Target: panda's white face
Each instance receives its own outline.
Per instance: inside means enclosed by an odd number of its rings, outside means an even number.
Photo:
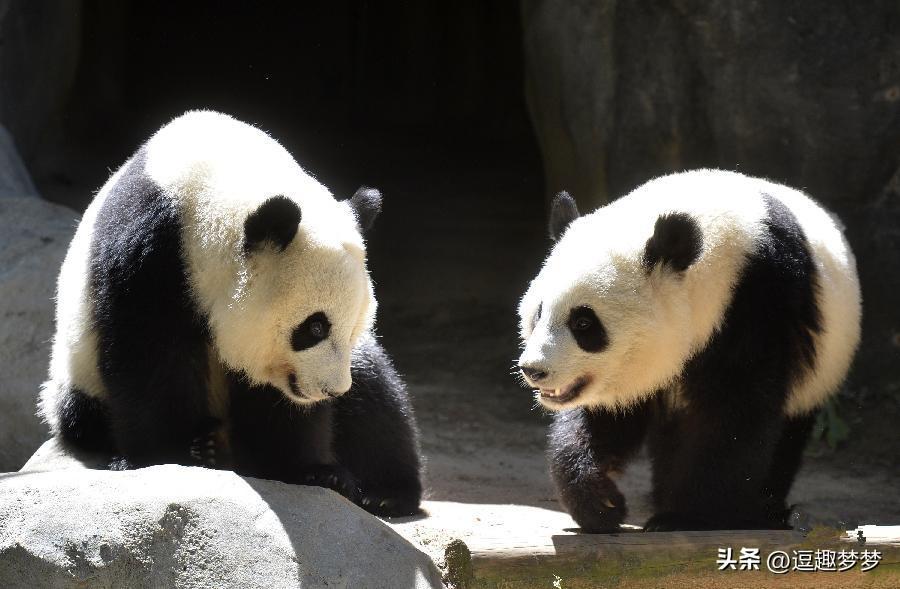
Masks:
[[[219,348],[226,363],[240,367],[254,383],[275,385],[290,400],[299,404],[312,403],[344,394],[351,386],[350,361],[351,351],[360,336],[371,324],[375,304],[362,250],[352,245],[337,246],[306,243],[303,235],[299,235],[284,252],[270,250],[253,253],[250,265],[250,278],[226,330],[219,330]]]
[[[327,238],[310,232],[301,225],[282,252],[279,246],[267,241],[243,254],[243,262],[235,273],[211,263],[208,273],[221,274],[223,296],[212,297],[207,314],[215,346],[223,362],[232,369],[244,373],[253,385],[274,385],[290,400],[299,404],[313,403],[344,394],[351,386],[350,363],[351,351],[359,338],[372,324],[376,307],[372,287],[367,271],[361,237],[349,241]]]
[[[680,365],[682,352],[688,344],[684,339],[689,330],[680,326],[681,318],[690,316],[679,304],[676,291],[668,299],[661,297],[652,283],[653,278],[621,267],[610,272],[595,272],[561,284],[556,282],[551,272],[541,274],[534,280],[520,306],[521,330],[524,348],[518,361],[527,382],[535,391],[536,400],[549,409],[556,410],[580,406],[626,406],[650,393],[674,375]]]
[[[653,234],[653,217],[630,235],[615,235],[602,240],[601,218],[591,215],[576,220],[553,250],[521,301],[519,308],[521,336],[524,348],[517,362],[525,381],[535,392],[536,399],[547,409],[558,410],[582,406],[626,407],[654,392],[677,375],[690,351],[692,334],[687,288],[681,274],[662,264],[648,268],[643,260],[647,239]]]

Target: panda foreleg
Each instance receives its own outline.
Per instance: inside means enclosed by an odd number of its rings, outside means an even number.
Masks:
[[[118,336],[116,345],[109,346],[100,362],[108,394],[104,400],[109,420],[109,429],[119,458],[110,467],[118,469],[173,463],[191,466],[206,465],[191,455],[191,444],[217,427],[218,421],[211,416],[207,397],[207,373],[205,341],[201,334],[168,328],[168,323],[160,321],[158,328],[141,330],[133,325],[131,337]],[[177,342],[161,335],[167,329],[176,333]]]
[[[396,372],[387,354],[373,338],[366,338],[354,351],[352,370],[353,384],[349,392],[334,401],[335,447],[338,462],[351,471],[358,481],[360,490],[359,505],[373,514],[383,516],[400,516],[418,513],[422,492],[418,451],[417,431],[412,410],[404,384]]]
[[[215,460],[210,460],[210,453],[214,448],[206,447],[204,452],[198,454],[193,447],[201,440],[216,430],[218,422],[207,413],[204,396],[198,395],[193,399],[176,399],[181,391],[163,395],[153,390],[144,389],[136,383],[124,394],[111,392],[109,403],[110,426],[115,447],[118,455],[109,468],[118,470],[165,463],[172,463],[190,466],[215,466]],[[183,396],[187,397],[191,394],[184,391]]]
[[[604,409],[577,409],[556,413],[550,429],[548,458],[550,462],[551,474],[563,505],[579,526],[586,532],[616,532],[627,514],[626,500],[611,478],[623,470],[627,462],[640,447],[645,436],[650,415],[649,402],[646,401],[623,412]]]
[[[277,480],[291,484],[322,486],[336,491],[352,500],[357,498],[357,481],[349,470],[336,463],[332,443],[332,406],[328,403],[321,403],[307,407],[300,407],[285,399],[282,393],[272,386],[250,386],[236,374],[228,374],[230,401],[228,439],[234,469],[239,475]]]

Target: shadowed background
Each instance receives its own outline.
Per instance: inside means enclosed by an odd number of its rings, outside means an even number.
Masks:
[[[860,265],[865,308],[864,344],[837,413],[851,431],[835,453],[814,444],[804,490],[833,517],[899,516],[900,508],[875,490],[897,471],[895,422],[900,415],[900,313],[895,302],[900,276],[900,9],[894,2],[817,5],[802,1],[756,3],[638,0],[633,2],[548,0],[381,3],[358,1],[299,3],[276,11],[260,3],[199,2],[173,3],[50,0],[38,3],[0,2],[0,121],[10,132],[43,197],[81,211],[108,176],[153,130],[192,107],[218,109],[267,130],[340,198],[365,183],[382,189],[385,209],[368,239],[379,310],[379,332],[415,396],[434,499],[557,505],[543,469],[543,438],[546,419],[510,375],[517,348],[515,304],[549,248],[545,227],[547,195],[563,188],[572,192],[585,212],[662,173],[699,166],[721,167],[772,178],[807,190],[843,218]],[[626,485],[646,489],[645,464]]]

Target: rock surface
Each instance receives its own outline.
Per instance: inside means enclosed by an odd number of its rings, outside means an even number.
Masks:
[[[329,490],[236,476],[233,472],[167,465],[122,472],[84,469],[78,460],[61,456],[51,440],[22,472],[0,475],[0,587],[312,587],[421,588],[442,587],[440,574],[429,558],[384,523]]]
[[[30,197],[34,198],[38,197],[38,192],[32,181],[31,177],[19,154],[12,136],[4,126],[0,125],[0,198]]]
[[[35,415],[37,397],[40,384],[46,379],[53,329],[54,302],[56,278],[77,223],[77,214],[69,209],[32,197],[20,198],[0,198],[0,472],[18,470],[47,437],[47,429]]]

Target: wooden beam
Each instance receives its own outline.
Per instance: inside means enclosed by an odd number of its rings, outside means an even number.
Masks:
[[[645,533],[635,526],[624,526],[619,534],[581,534],[566,514],[532,507],[431,502],[425,504],[430,517],[393,522],[395,528],[431,555],[444,573],[447,584],[462,589],[552,588],[569,589],[617,587],[637,588],[677,588],[704,589],[708,587],[791,588],[822,589],[852,587],[900,589],[900,526],[866,526],[850,531],[819,528],[807,535],[794,531],[728,531]],[[793,556],[793,551],[852,550],[858,551],[877,549],[882,555],[880,564],[871,571],[861,572],[858,565],[846,572],[808,572],[792,570],[780,575],[766,571],[766,557],[776,549]],[[761,557],[760,570],[717,570],[718,549],[731,548],[736,559],[742,548],[759,548]],[[859,542],[858,532],[862,531],[866,543]]]

